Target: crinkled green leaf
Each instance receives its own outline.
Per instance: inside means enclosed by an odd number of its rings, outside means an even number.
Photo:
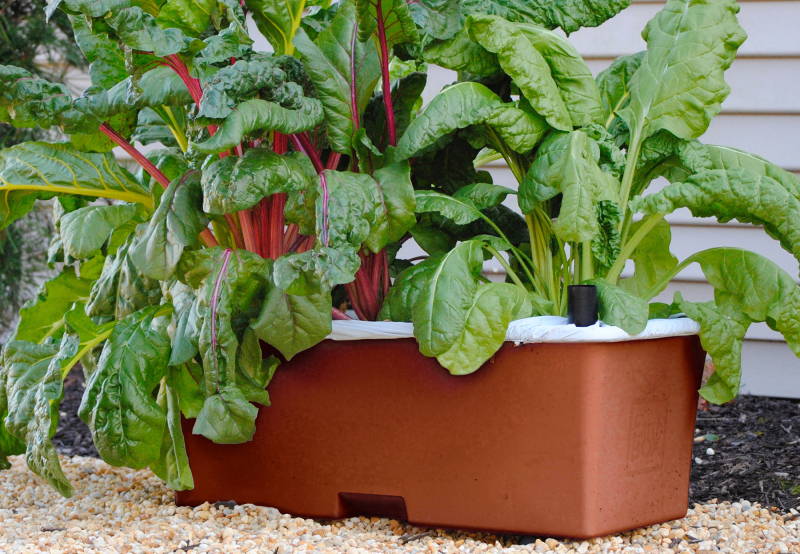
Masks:
[[[202,435],[220,444],[239,444],[252,440],[255,430],[255,419],[258,413],[258,409],[248,401],[241,389],[233,385],[224,385],[211,396],[207,397],[193,427],[193,434]]]
[[[166,420],[165,412],[155,400],[154,392],[166,372],[170,343],[167,336],[153,326],[153,319],[164,313],[164,307],[153,306],[134,313],[119,321],[104,346],[97,367],[88,380],[79,413],[92,432],[93,440],[101,457],[110,464],[141,468],[158,461]]]
[[[203,194],[203,211],[212,214],[225,214],[251,208],[264,198],[277,193],[287,193],[305,190],[319,186],[317,175],[307,156],[299,153],[280,155],[262,147],[246,150],[244,156],[238,157],[231,156],[213,161],[204,171],[202,176]]]
[[[302,69],[296,59],[284,56],[275,56],[264,54],[253,54],[246,60],[239,60],[218,70],[203,81],[203,96],[198,113],[198,117],[217,119],[225,118],[235,111],[237,104],[242,100],[255,96],[263,100],[275,103],[287,109],[299,109],[306,100],[302,85],[292,80]]]
[[[374,172],[374,178],[377,183],[380,201],[378,221],[372,226],[370,235],[366,239],[365,244],[372,252],[377,253],[388,245],[401,239],[416,222],[415,213],[415,193],[411,180],[409,163],[401,162],[386,166]]]
[[[437,95],[409,126],[399,141],[395,157],[400,160],[410,158],[436,143],[440,138],[448,135],[456,130],[481,123],[491,116],[502,103],[499,97],[482,84],[471,82],[462,82],[447,88]]]
[[[355,248],[351,247],[334,248],[330,247],[317,247],[306,252],[285,255],[275,260],[274,273],[274,280],[276,285],[289,294],[302,295],[314,294],[324,290],[330,290],[335,286],[353,281],[356,272],[361,265],[361,261]]]
[[[656,193],[640,199],[634,203],[634,208],[648,214],[667,214],[681,207],[688,207],[696,217],[715,216],[721,223],[736,219],[742,222],[763,225],[769,235],[779,240],[784,248],[800,260],[800,222],[795,215],[800,209],[800,200],[775,179],[739,169],[701,171],[683,182],[672,183]]]
[[[457,190],[453,197],[456,199],[467,201],[480,210],[490,208],[501,204],[509,194],[516,194],[516,191],[509,188],[489,183],[480,182],[468,185]]]
[[[630,0],[463,0],[461,4],[465,13],[487,13],[501,16],[512,21],[535,23],[551,28],[560,27],[569,34],[582,27],[592,27],[597,26],[615,15],[630,4]]]
[[[166,0],[161,7],[156,22],[161,26],[167,28],[176,28],[190,35],[198,36],[206,30],[216,13],[218,2],[214,0]]]
[[[713,302],[695,303],[680,300],[677,303],[685,314],[699,323],[701,327],[700,337],[703,348],[707,351],[714,361],[715,370],[706,383],[699,391],[709,402],[720,404],[730,401],[738,394],[741,376],[741,354],[744,338],[751,322],[746,316],[729,308],[722,309]]]
[[[158,207],[147,224],[142,234],[138,236],[131,247],[129,254],[133,262],[142,274],[152,279],[165,280],[172,276],[185,248],[195,245],[198,241],[198,235],[208,224],[208,220],[201,209],[202,201],[202,192],[200,184],[200,173],[190,172],[181,177],[172,181],[160,198]]]
[[[419,344],[421,353],[426,356],[438,356],[448,351],[461,335],[464,329],[478,285],[477,280],[482,268],[483,256],[481,243],[477,241],[466,241],[458,245],[448,253],[442,257],[437,267],[429,276],[421,294],[412,308],[412,321],[414,325],[414,334]]]
[[[68,335],[61,340],[61,345],[52,344],[38,345],[22,341],[12,341],[3,349],[2,370],[5,375],[5,396],[7,400],[7,413],[4,426],[10,434],[26,444],[25,457],[29,468],[59,491],[65,497],[72,496],[73,490],[61,468],[55,448],[51,441],[59,422],[59,407],[63,392],[63,380],[78,350],[78,339]]]
[[[473,222],[481,217],[480,211],[475,205],[469,197],[461,197],[451,196],[434,191],[424,190],[419,190],[415,192],[416,202],[416,211],[420,213],[435,212],[459,225],[464,225]]]
[[[202,381],[202,368],[195,362],[194,361],[178,366],[173,366],[168,369],[168,382],[175,391],[178,397],[180,411],[185,418],[194,419],[202,408],[204,400],[204,396],[201,385]]]
[[[178,106],[189,104],[192,100],[185,85],[180,78],[172,69],[165,66],[159,66],[144,73],[136,78],[130,77],[105,90],[79,98],[75,102],[75,109],[90,118],[94,118],[98,125],[104,121],[119,113],[136,111],[148,107],[158,107],[163,105]]]
[[[597,203],[598,234],[592,239],[591,248],[594,260],[596,274],[605,274],[615,262],[620,253],[621,247],[621,236],[619,229],[622,218],[618,203],[606,200],[602,200]]]
[[[581,242],[593,239],[600,230],[596,205],[600,200],[616,201],[617,182],[612,176],[602,171],[598,165],[599,151],[597,144],[581,131],[551,135],[540,148],[537,157],[520,186],[519,196],[520,206],[525,213],[534,209],[538,203],[562,193],[561,209],[553,230],[562,240]]]
[[[630,101],[619,113],[634,137],[641,141],[662,128],[683,139],[697,138],[705,132],[712,117],[720,111],[722,101],[726,98],[730,90],[723,77],[723,73],[731,64],[738,48],[747,36],[735,18],[739,8],[735,0],[702,1],[690,0],[669,0],[666,5],[647,25],[643,33],[648,46],[639,68],[629,81]]]
[[[462,28],[463,20],[458,0],[421,0],[409,3],[408,7],[412,19],[417,25],[421,40],[424,44],[433,39],[447,39],[453,36]]]
[[[427,62],[456,71],[469,73],[481,77],[489,76],[498,72],[500,68],[496,55],[488,51],[471,39],[467,31],[462,29],[451,38],[433,42],[424,49],[424,58]]]
[[[75,41],[89,63],[89,73],[92,84],[104,88],[109,88],[123,80],[128,76],[125,66],[124,52],[120,50],[118,44],[109,38],[108,34],[95,30],[85,18],[78,16],[69,16],[69,20],[72,26]]]
[[[235,147],[244,140],[246,135],[256,132],[276,131],[286,134],[294,134],[311,129],[323,121],[323,112],[321,103],[317,100],[312,98],[304,98],[301,105],[296,109],[288,109],[274,102],[258,99],[252,99],[240,103],[235,111],[225,119],[215,135],[202,142],[192,144],[192,148],[199,153],[211,154],[221,152]]]
[[[513,151],[524,154],[529,152],[534,148],[550,129],[545,120],[538,115],[523,101],[516,104],[503,104],[497,107],[491,115],[486,119],[485,124],[492,128],[503,142]]]
[[[701,323],[701,341],[715,362],[715,375],[701,391],[704,396],[714,403],[726,402],[734,398],[738,391],[741,368],[741,344],[750,322],[765,322],[773,329],[781,333],[795,354],[800,355],[800,290],[792,277],[771,261],[758,254],[734,248],[714,248],[692,255],[691,260],[699,263],[708,281],[715,289],[714,304],[693,304],[676,298],[681,310]]]
[[[518,26],[497,16],[483,15],[473,15],[468,20],[468,28],[471,38],[489,51],[497,55],[499,63],[503,70],[520,90],[536,112],[540,115],[554,128],[566,131],[572,129],[573,123],[567,106],[562,98],[560,89],[545,58],[534,45],[529,36]]]
[[[325,125],[332,148],[338,152],[347,153],[351,152],[354,135],[359,126],[366,123],[361,121],[361,116],[374,90],[381,73],[376,45],[373,41],[363,42],[357,39],[357,28],[354,2],[344,2],[331,23],[313,42],[303,30],[299,31],[295,41],[295,45],[312,81],[325,112]]]
[[[603,122],[603,109],[599,89],[587,64],[572,44],[557,33],[534,25],[520,25],[519,28],[544,58],[550,68],[551,75],[557,86],[574,126],[585,126],[590,124]]]
[[[143,189],[130,173],[119,165],[111,154],[101,154],[80,152],[68,145],[58,143],[26,142],[0,151],[0,230],[29,211],[37,198],[49,198],[55,195],[77,195],[91,197],[100,197],[142,204],[151,208],[154,203],[149,193]]]
[[[158,403],[160,407],[166,414],[166,423],[162,439],[159,458],[149,466],[157,476],[164,480],[168,487],[174,490],[188,490],[194,488],[194,484],[185,444],[181,423],[181,414],[178,393],[169,376],[159,392]]]
[[[106,257],[104,263],[101,274],[93,284],[86,310],[89,315],[93,316],[112,317],[116,319],[121,319],[145,307],[158,304],[163,296],[159,283],[142,275],[131,259],[129,252],[131,245],[130,241],[119,247],[115,253]]]
[[[526,299],[526,292],[518,286],[505,283],[484,283],[478,287],[468,311],[462,331],[447,351],[437,355],[437,361],[454,375],[464,375],[472,373],[482,366],[503,344],[508,326]]]
[[[277,348],[287,360],[320,342],[331,332],[331,296],[329,291],[317,292],[302,296],[289,294],[278,288],[272,288],[267,294],[259,316],[251,325],[260,339]]]
[[[35,76],[29,71],[13,66],[0,65],[0,123],[7,123],[17,127],[37,127],[46,128],[62,124],[62,114],[72,106],[72,99],[65,85],[51,82]]]
[[[266,406],[270,406],[270,398],[266,388],[273,376],[280,362],[274,355],[264,359],[258,336],[252,327],[247,327],[243,334],[237,358],[237,365],[236,384],[242,391],[248,401]]]
[[[156,18],[136,5],[128,8],[112,10],[105,21],[114,30],[117,37],[130,48],[144,52],[152,52],[155,56],[162,57],[182,52],[192,46],[193,39],[186,35],[179,29],[173,27],[167,28],[160,26]]]
[[[384,235],[388,229],[386,219],[388,207],[378,184],[372,176],[349,172],[325,170],[328,189],[328,234],[331,245],[350,245],[357,248],[369,238],[373,231],[378,231],[380,225],[384,225],[383,229]],[[323,220],[323,197],[317,197],[317,220],[319,226]],[[377,235],[373,241],[379,245],[381,237]],[[405,192],[400,199],[408,197]],[[386,178],[392,174],[386,173]]]

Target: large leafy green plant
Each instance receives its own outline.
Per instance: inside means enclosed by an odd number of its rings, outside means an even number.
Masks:
[[[800,356],[800,291],[794,278],[758,254],[733,248],[712,248],[679,261],[670,251],[670,228],[663,216],[679,208],[688,208],[694,215],[757,224],[800,260],[798,205],[800,182],[797,177],[750,153],[698,142],[730,91],[723,77],[746,35],[737,22],[738,5],[732,0],[670,0],[645,28],[646,51],[620,58],[594,80],[584,60],[563,36],[501,10],[469,15],[463,32],[426,48],[425,59],[461,72],[461,82],[442,90],[410,124],[393,153],[393,160],[435,161],[441,172],[415,170],[418,223],[410,232],[431,256],[400,274],[382,310],[383,317],[412,322],[422,353],[435,357],[455,375],[473,372],[501,346],[509,320],[527,315],[565,314],[568,285],[591,282],[598,287],[601,320],[635,334],[644,329],[648,319],[682,312],[700,322],[702,343],[715,361],[716,371],[700,392],[713,403],[731,400],[739,390],[742,341],[751,322],[764,322],[782,334],[793,351]],[[692,263],[698,263],[716,293],[712,302],[687,302],[678,294],[671,306],[651,302],[679,272]],[[518,191],[496,186],[479,167],[494,159],[505,159],[518,183]],[[508,283],[489,283],[480,274],[486,256],[494,257],[507,271]],[[516,195],[524,221],[500,204],[508,195]],[[671,184],[649,195],[646,191],[656,177],[666,177]],[[629,261],[634,269],[632,277],[620,278]]]
[[[50,252],[61,272],[46,284],[36,302],[24,308],[13,340],[4,348],[0,365],[0,466],[7,466],[6,456],[24,452],[30,468],[66,495],[72,493],[50,439],[56,430],[64,376],[80,362],[88,380],[79,414],[89,426],[100,455],[111,464],[151,468],[174,489],[193,487],[181,429],[181,417],[195,420],[193,431],[219,443],[240,443],[252,438],[258,404],[269,405],[266,388],[278,364],[322,340],[349,304],[362,319],[376,318],[391,285],[391,272],[404,266],[395,253],[416,224],[414,186],[442,169],[436,156],[415,160],[413,181],[407,146],[425,82],[423,57],[469,39],[462,30],[467,15],[497,14],[515,21],[568,30],[601,23],[627,4],[629,0],[532,2],[425,0],[321,1],[291,0],[49,0],[46,14],[67,13],[76,41],[90,65],[91,87],[76,99],[63,87],[14,66],[0,66],[0,122],[19,128],[56,129],[69,140],[58,142],[30,141],[0,151],[0,228],[29,212],[38,200],[55,198],[57,239]],[[248,13],[271,44],[273,53],[256,53],[244,28]],[[110,150],[120,147],[141,168],[135,175],[119,164]],[[262,356],[262,343],[274,355]]]

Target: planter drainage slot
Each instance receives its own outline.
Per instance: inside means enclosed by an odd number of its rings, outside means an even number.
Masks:
[[[339,492],[339,498],[342,517],[368,516],[373,517],[382,517],[399,520],[407,520],[407,515],[405,501],[403,497],[399,496],[371,494]]]

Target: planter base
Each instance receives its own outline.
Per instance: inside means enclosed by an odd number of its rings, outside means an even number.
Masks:
[[[254,441],[238,445],[218,445],[191,433],[191,421],[183,424],[196,489],[177,493],[178,505],[228,500],[272,506],[294,515],[329,519],[361,515],[385,516],[424,526],[469,528],[512,534],[593,537],[683,517],[687,512],[689,476],[698,387],[705,357],[696,335],[649,340],[603,343],[505,345],[482,369],[468,376],[452,377],[432,359],[421,356],[414,339],[324,342],[281,366],[270,386],[272,407],[260,409]]]

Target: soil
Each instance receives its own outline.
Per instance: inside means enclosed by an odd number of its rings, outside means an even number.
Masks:
[[[800,505],[800,401],[765,397],[741,396],[735,402],[722,406],[713,406],[698,412],[693,457],[690,503],[704,503],[713,499],[735,501],[744,499],[770,507],[774,506],[785,512]],[[65,391],[61,409],[61,421],[54,441],[60,453],[66,455],[97,456],[89,430],[77,415],[84,388],[82,371],[73,369],[65,382]]]

